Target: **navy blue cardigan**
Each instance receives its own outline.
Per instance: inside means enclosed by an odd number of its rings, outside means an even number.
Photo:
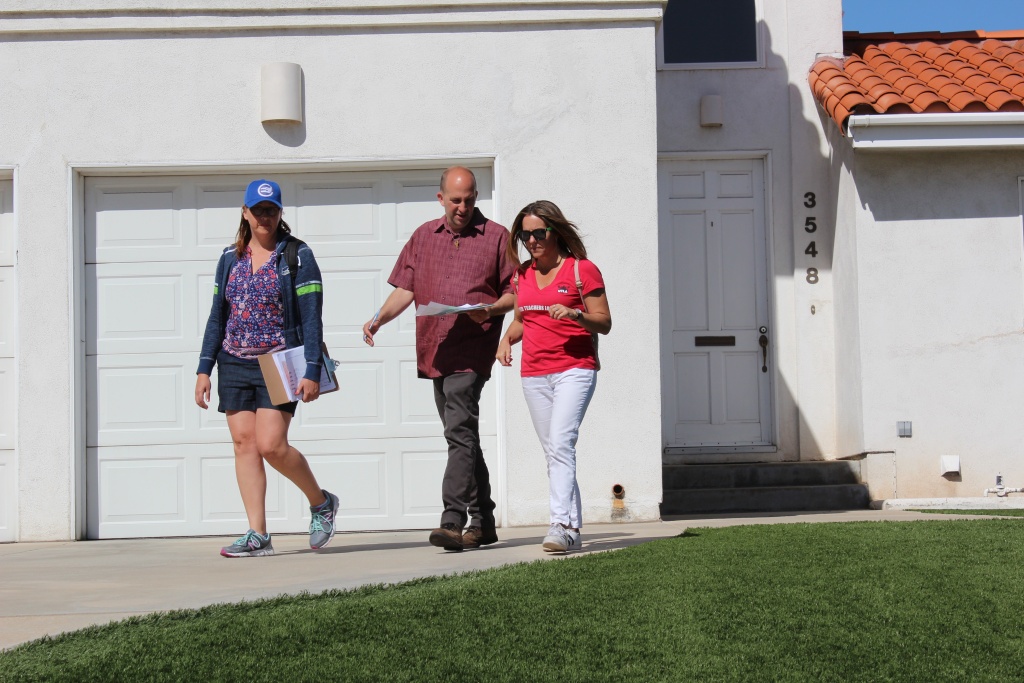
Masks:
[[[323,327],[322,321],[323,291],[321,274],[311,249],[303,243],[299,248],[297,274],[293,277],[284,257],[284,246],[291,237],[282,234],[276,245],[275,257],[279,284],[282,295],[285,345],[288,349],[303,346],[306,363],[304,378],[319,382],[321,376]],[[212,308],[205,330],[197,374],[211,374],[224,339],[230,306],[225,294],[228,277],[237,260],[235,245],[223,251],[217,264]]]

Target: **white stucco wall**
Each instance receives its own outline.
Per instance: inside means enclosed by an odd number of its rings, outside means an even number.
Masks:
[[[602,346],[604,369],[579,442],[581,484],[585,518],[594,522],[610,518],[612,484],[623,484],[633,519],[656,519],[661,496],[659,359],[656,354],[636,353],[658,338],[658,304],[654,30],[659,2],[452,3],[488,6],[458,25],[426,27],[446,11],[423,2],[417,9],[431,19],[402,18],[403,12],[382,11],[377,28],[367,29],[366,13],[332,13],[323,27],[291,32],[272,27],[261,13],[244,14],[237,30],[188,29],[210,17],[99,12],[89,25],[99,33],[33,33],[38,29],[76,31],[85,25],[61,14],[15,15],[33,2],[0,12],[0,121],[0,165],[17,166],[18,271],[18,457],[20,540],[67,539],[79,534],[81,425],[74,412],[82,389],[73,378],[79,347],[72,341],[76,291],[70,291],[72,219],[82,209],[73,196],[80,179],[71,166],[119,165],[187,170],[201,164],[261,166],[288,163],[313,171],[318,163],[396,163],[420,157],[493,156],[496,160],[496,219],[507,224],[523,204],[542,197],[556,201],[587,235],[593,259],[604,271],[616,326]],[[545,468],[515,373],[506,373],[508,520],[513,524],[546,523],[548,486]],[[305,77],[305,124],[295,129],[260,124],[260,65],[274,60],[300,63]],[[388,2],[316,4],[387,7]],[[218,6],[188,1],[182,7]]]
[[[979,497],[1000,472],[1007,486],[1024,486],[1024,425],[1020,418],[1024,397],[1024,270],[1024,245],[1019,178],[1024,176],[1024,152],[855,153],[857,191],[855,238],[846,241],[855,278],[846,284],[857,289],[863,417],[863,443],[851,436],[848,448],[895,452],[895,496],[899,498]],[[961,456],[962,480],[939,476],[939,457],[947,453]],[[856,387],[840,384],[840,405],[857,403]],[[898,439],[896,422],[913,421],[913,437]],[[858,334],[856,325],[844,325],[842,336]]]
[[[775,378],[777,444],[784,459],[818,459],[835,457],[834,354],[831,277],[831,238],[835,208],[829,205],[828,148],[806,77],[817,54],[842,51],[841,3],[816,0],[792,0],[777,2],[761,1],[764,66],[754,68],[662,70],[658,72],[658,148],[661,156],[684,155],[688,158],[720,158],[724,155],[767,157],[769,256],[772,279],[772,334],[778,368]],[[721,95],[725,122],[720,128],[701,128],[699,118],[700,98],[705,95]],[[820,230],[812,238],[802,230],[805,216],[816,216]],[[805,192],[814,192],[819,204],[811,211],[803,207]],[[819,270],[819,284],[806,283],[806,268],[814,266]],[[810,239],[814,239],[820,255],[813,260],[803,253]]]

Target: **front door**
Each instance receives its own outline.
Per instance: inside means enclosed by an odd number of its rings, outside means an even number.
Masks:
[[[659,204],[662,304],[663,431],[666,448],[682,452],[769,451],[773,443],[772,417],[773,335],[769,319],[764,174],[763,159],[717,161],[673,161],[661,163],[659,175]]]

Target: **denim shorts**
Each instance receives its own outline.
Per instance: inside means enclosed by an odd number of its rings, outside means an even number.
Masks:
[[[276,409],[294,415],[297,405],[297,401],[278,405],[273,405],[263,378],[258,360],[240,359],[222,350],[217,356],[219,412],[236,411],[254,411],[260,408]]]

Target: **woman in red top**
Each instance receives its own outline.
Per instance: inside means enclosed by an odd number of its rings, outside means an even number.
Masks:
[[[551,526],[542,544],[546,551],[565,552],[580,549],[581,508],[579,488],[576,479],[576,445],[579,429],[595,388],[598,363],[595,334],[607,334],[611,328],[611,318],[600,269],[586,259],[586,250],[575,225],[566,219],[555,203],[541,200],[522,208],[513,223],[508,250],[510,260],[520,265],[517,240],[525,245],[531,259],[518,267],[513,281],[516,298],[514,319],[500,341],[496,356],[504,367],[512,364],[511,346],[523,340],[521,370],[524,395],[547,460],[549,478]]]

